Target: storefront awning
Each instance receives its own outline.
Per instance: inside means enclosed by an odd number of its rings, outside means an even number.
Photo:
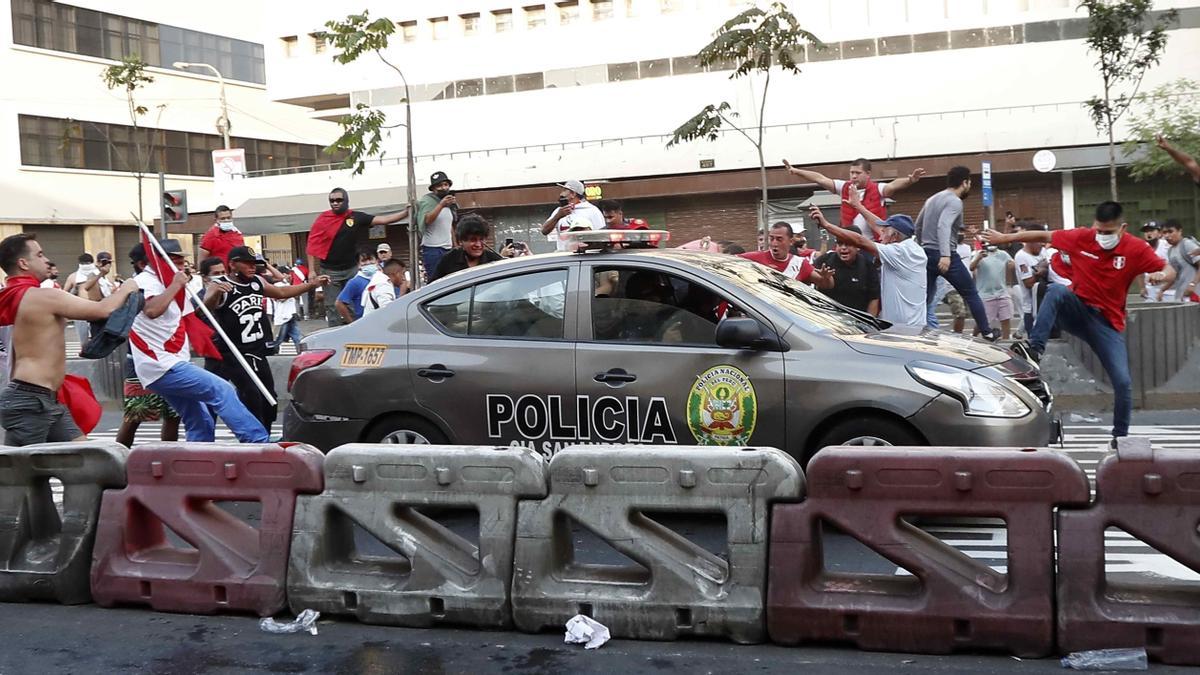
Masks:
[[[318,214],[328,209],[328,192],[310,194],[252,198],[235,209],[235,221],[242,232],[248,235],[277,234],[307,232]],[[406,196],[404,187],[360,190],[351,192],[351,208],[377,214],[392,213],[404,209]],[[407,224],[407,218],[398,224]]]

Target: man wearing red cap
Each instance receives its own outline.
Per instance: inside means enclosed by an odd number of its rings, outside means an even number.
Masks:
[[[40,245],[31,232],[8,236],[0,244],[0,268],[9,276],[0,294],[0,326],[12,326],[11,343],[7,351],[11,356],[11,381],[0,394],[0,422],[6,430],[6,444],[12,446],[80,440],[86,437],[62,398],[60,391],[66,377],[64,328],[66,320],[87,321],[103,320],[124,304],[126,297],[138,288],[132,280],[126,282],[102,301],[92,301],[55,289],[40,288],[40,283],[48,277],[47,261]]]

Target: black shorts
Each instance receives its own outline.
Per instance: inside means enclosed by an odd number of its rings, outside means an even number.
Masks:
[[[6,431],[5,443],[10,446],[23,446],[51,442],[66,442],[76,440],[84,435],[74,421],[68,409],[57,400],[56,393],[47,388],[14,380],[0,394],[0,423]]]

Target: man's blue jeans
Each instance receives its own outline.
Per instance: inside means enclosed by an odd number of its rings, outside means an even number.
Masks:
[[[284,324],[277,327],[277,332],[276,339],[270,345],[272,350],[277,352],[280,346],[287,341],[292,341],[295,347],[299,350],[302,337],[297,317],[295,315]]]
[[[1132,407],[1132,388],[1127,347],[1124,333],[1116,331],[1099,310],[1084,303],[1069,287],[1058,284],[1050,284],[1042,301],[1030,337],[1030,347],[1039,354],[1043,353],[1051,332],[1056,325],[1085,341],[1100,360],[1114,389],[1113,437],[1127,436]]]
[[[927,259],[927,307],[932,301],[937,288],[936,280],[939,276],[944,278],[957,290],[969,309],[979,330],[985,335],[989,333],[991,329],[982,300],[977,291],[973,277],[956,252],[951,252],[949,269],[943,275],[938,268],[940,253],[937,248],[926,248]],[[928,327],[935,328],[936,324]]]
[[[421,245],[420,252],[425,275],[426,282],[433,276],[440,261],[450,249],[438,247],[432,247]]]
[[[209,407],[211,406],[242,443],[263,443],[268,441],[268,432],[241,402],[233,385],[211,373],[190,363],[179,363],[146,388],[162,396],[179,415],[186,429],[186,440],[190,442],[213,442],[215,438],[215,421]]]

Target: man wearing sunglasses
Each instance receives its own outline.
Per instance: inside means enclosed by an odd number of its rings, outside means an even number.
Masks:
[[[358,273],[358,241],[367,239],[367,233],[357,234],[373,225],[390,225],[403,220],[407,215],[408,207],[397,213],[385,215],[374,215],[350,209],[348,193],[343,188],[336,188],[329,193],[329,210],[318,215],[310,230],[306,251],[308,258],[310,274],[324,273],[330,279],[323,289],[328,326],[339,326],[344,323],[335,306],[335,302],[347,281]],[[320,261],[319,269],[315,262]]]

